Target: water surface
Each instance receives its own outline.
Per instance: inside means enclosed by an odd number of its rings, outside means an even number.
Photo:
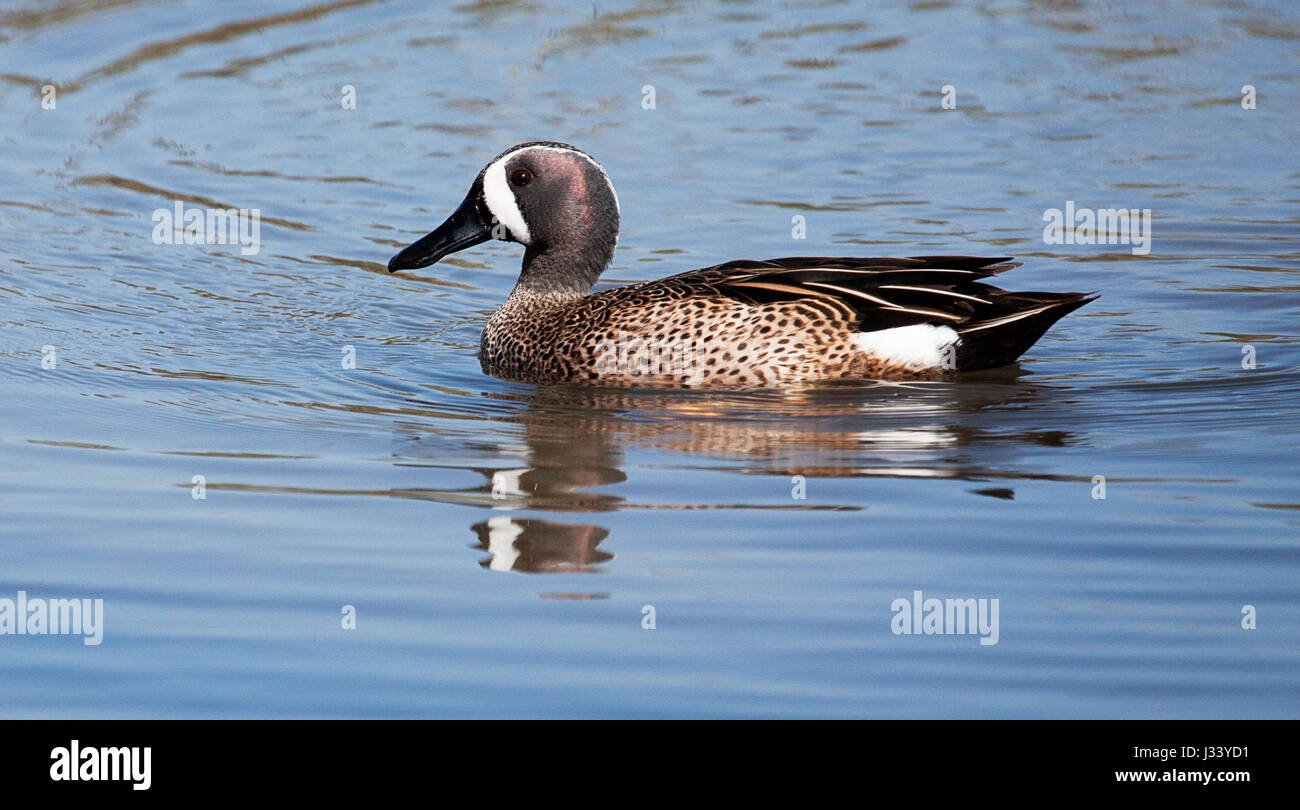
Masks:
[[[1300,21],[1290,3],[623,3],[352,3],[56,1],[12,4],[0,24],[0,594],[104,599],[104,643],[54,636],[0,636],[0,713],[6,716],[597,716],[1294,717],[1300,714],[1300,462],[1300,259],[1296,152]],[[1026,263],[1003,279],[1012,289],[1101,290],[1102,299],[1060,322],[1012,372],[975,380],[722,393],[614,391],[506,383],[481,374],[475,354],[481,325],[513,285],[521,249],[492,242],[421,271],[389,276],[383,263],[454,210],[481,165],[508,145],[533,138],[573,142],[600,158],[619,191],[624,229],[607,283],[636,282],[730,259],[796,255],[1012,254]],[[1042,213],[1066,205],[1152,209],[1154,237],[1147,256],[1120,245],[1045,245]],[[1000,600],[999,641],[891,633],[891,602],[913,595]],[[261,246],[154,244],[153,211],[182,205],[259,209]]]

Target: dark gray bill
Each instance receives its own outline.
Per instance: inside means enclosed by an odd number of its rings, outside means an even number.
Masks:
[[[452,253],[477,245],[492,238],[491,221],[479,199],[480,195],[472,188],[470,193],[454,213],[436,229],[396,254],[388,263],[388,272],[425,267]]]

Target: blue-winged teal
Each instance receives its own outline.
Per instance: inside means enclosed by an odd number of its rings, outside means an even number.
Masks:
[[[905,258],[792,257],[762,261],[738,260],[653,281],[588,294],[613,256],[619,228],[619,201],[605,171],[589,154],[563,143],[537,142],[515,145],[490,162],[476,178],[462,204],[441,226],[394,256],[387,267],[393,271],[427,266],[450,254],[494,238],[526,246],[517,286],[482,330],[480,360],[485,371],[505,378],[538,382],[578,381],[606,385],[755,386],[854,378],[922,378],[1003,366],[1014,362],[1059,318],[1094,299],[1090,293],[1007,292],[980,281],[1017,266],[1004,257],[928,256]]]

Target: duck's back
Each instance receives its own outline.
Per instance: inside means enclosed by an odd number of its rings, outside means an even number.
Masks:
[[[481,357],[485,371],[514,379],[579,381],[613,385],[745,386],[799,383],[848,378],[917,378],[1011,363],[1056,320],[1091,299],[1076,293],[1008,293],[979,280],[1017,266],[1002,258],[948,256],[905,258],[846,258],[800,257],[759,261],[736,261],[566,301],[510,299],[485,327]]]

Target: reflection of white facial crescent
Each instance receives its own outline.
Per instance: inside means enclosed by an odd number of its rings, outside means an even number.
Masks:
[[[529,472],[529,468],[511,470],[499,470],[492,473],[491,490],[494,499],[502,498],[519,497],[527,495],[521,488],[520,480],[523,474]]]

